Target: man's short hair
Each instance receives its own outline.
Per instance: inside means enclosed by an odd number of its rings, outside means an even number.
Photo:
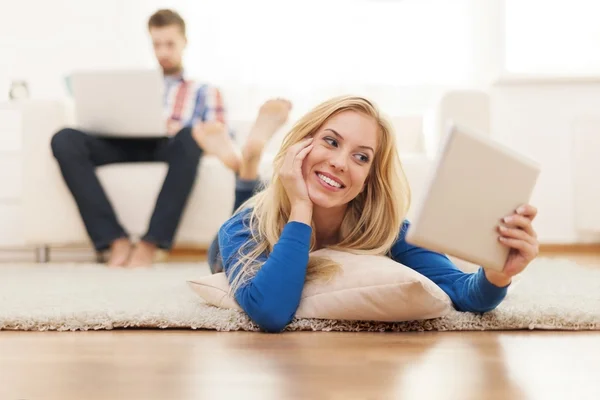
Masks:
[[[151,16],[148,21],[148,29],[166,27],[166,26],[175,25],[179,26],[183,35],[186,36],[186,27],[184,19],[175,11],[168,9],[160,9]]]

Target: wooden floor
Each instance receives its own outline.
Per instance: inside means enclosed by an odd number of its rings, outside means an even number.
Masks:
[[[600,332],[545,332],[541,331],[495,332],[385,333],[360,333],[304,332],[275,335],[242,332],[168,331],[125,330],[94,332],[0,332],[0,400],[141,399],[219,399],[223,398],[252,399],[490,399],[600,399]],[[593,268],[600,267],[600,254],[567,254],[568,257]]]

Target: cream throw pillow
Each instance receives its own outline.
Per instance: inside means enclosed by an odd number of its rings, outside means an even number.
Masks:
[[[445,315],[452,310],[451,300],[444,291],[426,277],[386,256],[359,255],[327,249],[322,249],[311,254],[328,257],[340,264],[342,271],[328,282],[310,282],[305,284],[300,304],[296,314],[296,318],[305,318],[396,322],[437,318]],[[241,310],[234,298],[229,295],[229,283],[224,273],[219,273],[188,282],[193,290],[209,304],[222,308]]]

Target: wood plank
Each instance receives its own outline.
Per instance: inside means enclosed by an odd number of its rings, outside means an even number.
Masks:
[[[540,244],[540,256],[547,257],[567,254],[570,255],[576,255],[578,254],[591,256],[596,255],[600,258],[600,243],[575,243],[571,244]],[[183,247],[179,247],[171,250],[166,258],[170,261],[184,261],[188,260],[193,261],[197,260],[201,261],[206,259],[208,249],[203,248]]]
[[[61,333],[2,333],[0,344],[0,399],[82,399],[189,399],[242,397],[246,399],[384,399],[532,399],[563,398],[600,399],[600,387],[596,374],[600,367],[600,333],[515,332],[358,333],[304,332],[275,335],[242,332],[146,331],[130,331]]]
[[[594,253],[600,255],[600,243],[573,243],[569,244],[540,244],[540,254],[551,253]]]

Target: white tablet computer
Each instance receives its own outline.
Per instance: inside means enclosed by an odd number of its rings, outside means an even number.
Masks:
[[[510,249],[498,241],[499,232],[497,228],[502,218],[514,212],[517,207],[529,201],[540,172],[539,164],[482,134],[477,133],[455,124],[450,124],[447,135],[438,154],[435,166],[422,201],[418,206],[405,239],[411,244],[459,258],[493,270],[502,271]]]

